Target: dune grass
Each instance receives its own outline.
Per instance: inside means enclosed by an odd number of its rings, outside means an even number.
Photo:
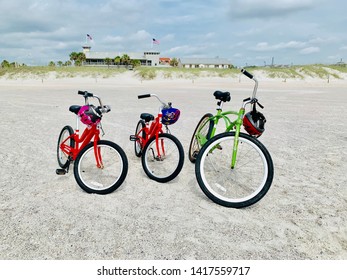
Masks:
[[[7,79],[30,78],[35,78],[45,79],[51,76],[57,78],[55,79],[81,77],[104,78],[110,78],[130,70],[122,68],[92,67],[58,67],[40,66],[34,67],[24,66],[15,68],[0,68],[0,77],[6,77]],[[308,77],[323,79],[328,79],[332,77],[336,79],[343,79],[343,74],[347,74],[347,68],[343,65],[307,65],[303,66],[279,67],[253,67],[248,70],[251,72],[261,71],[266,77],[273,79],[304,79]],[[240,73],[240,69],[235,68],[231,69],[217,69],[213,68],[193,69],[182,68],[160,67],[156,68],[152,67],[137,67],[133,70],[134,76],[142,80],[152,80],[161,77],[165,79],[195,79],[203,77],[218,77],[225,78],[229,77],[236,78]]]

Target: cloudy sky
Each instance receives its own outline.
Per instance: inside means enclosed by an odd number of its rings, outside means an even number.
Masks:
[[[347,61],[347,16],[344,0],[177,0],[28,0],[0,0],[0,62],[5,59],[11,62],[15,61],[32,65],[44,65],[51,61],[68,61],[70,52],[82,50],[81,46],[86,43],[86,34],[90,34],[93,39],[90,43],[93,51],[140,52],[148,50],[160,51],[162,57],[220,57],[228,59],[237,66],[270,64],[273,58],[276,64],[336,63],[341,60]],[[159,45],[151,45],[152,38],[159,40]]]

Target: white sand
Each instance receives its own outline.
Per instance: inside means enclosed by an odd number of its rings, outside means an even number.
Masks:
[[[212,93],[217,89],[231,91],[234,100],[223,108],[239,109],[242,99],[250,95],[253,85],[247,78],[238,79],[206,78],[194,80],[168,80],[140,81],[128,73],[111,79],[78,78],[57,80],[51,77],[47,80],[10,80],[0,79],[1,133],[0,157],[1,161],[0,238],[0,259],[342,259],[347,260],[347,193],[346,189],[347,129],[345,118],[347,99],[347,80],[309,80],[303,81],[272,81],[260,76],[259,99],[265,107],[264,113],[268,120],[265,134],[260,139],[270,151],[275,165],[275,177],[270,191],[260,202],[251,207],[241,210],[225,208],[215,204],[202,193],[195,179],[194,165],[189,162],[187,155],[191,135],[201,116],[208,111],[214,113],[216,106]],[[75,117],[68,110],[69,105],[82,104],[83,100],[77,94],[77,90],[87,90],[100,95],[105,103],[112,105],[112,111],[104,117],[103,124],[106,135],[102,138],[114,141],[124,149],[129,161],[129,172],[124,184],[113,193],[105,196],[93,195],[83,192],[76,183],[72,172],[64,176],[57,176],[56,143],[61,129],[65,124],[75,125]],[[163,185],[149,179],[142,170],[141,161],[134,155],[133,144],[130,140],[141,112],[156,113],[159,105],[155,99],[137,100],[137,94],[154,93],[181,109],[181,118],[170,130],[183,144],[186,156],[183,170],[175,180]]]

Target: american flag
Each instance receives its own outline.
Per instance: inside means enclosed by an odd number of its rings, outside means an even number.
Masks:
[[[154,38],[152,40],[153,44],[160,44],[160,42]]]
[[[87,33],[87,37],[89,40],[93,40],[91,36],[88,34]]]

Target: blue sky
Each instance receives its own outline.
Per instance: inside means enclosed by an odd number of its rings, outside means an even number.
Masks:
[[[44,65],[51,61],[68,61],[70,52],[82,50],[81,46],[86,42],[86,33],[92,36],[92,51],[141,52],[148,50],[160,51],[162,57],[220,57],[228,59],[237,66],[270,64],[273,57],[276,64],[292,64],[335,63],[341,60],[347,61],[347,17],[344,0],[238,0],[140,0],[77,0],[73,1],[61,0],[0,0],[0,62],[5,59],[11,62],[15,61],[32,65]],[[159,40],[160,45],[151,46],[152,37]]]

